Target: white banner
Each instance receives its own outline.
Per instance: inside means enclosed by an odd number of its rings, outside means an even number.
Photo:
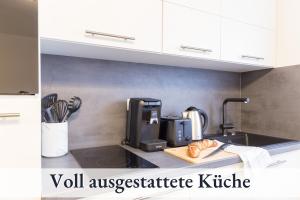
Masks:
[[[245,170],[229,169],[188,169],[183,169],[44,169],[42,175],[42,193],[43,197],[89,197],[88,199],[168,199],[241,199],[300,199],[300,187],[298,181],[300,178],[300,169],[280,169],[274,168]]]
[[[265,199],[300,200],[300,188],[299,184],[300,176],[300,169],[290,168],[278,168],[256,169],[247,170],[234,168],[218,169],[189,169],[185,168],[177,169],[41,169],[2,169],[0,171],[0,199],[18,198],[19,199],[37,199],[41,197],[72,198],[101,199],[133,199],[137,200],[148,199],[236,199]]]

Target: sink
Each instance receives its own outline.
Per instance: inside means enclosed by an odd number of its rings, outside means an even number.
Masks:
[[[241,132],[237,132],[233,135],[224,136],[220,134],[216,135],[208,135],[204,138],[211,139],[215,139],[222,142],[227,143],[235,144],[240,145],[251,146],[255,146],[259,147],[264,146],[275,144],[290,142],[294,141],[292,140],[275,137],[261,135],[250,133]]]

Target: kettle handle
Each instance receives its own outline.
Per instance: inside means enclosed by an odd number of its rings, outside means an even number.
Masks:
[[[197,109],[201,117],[202,115],[203,119],[203,123],[204,121],[202,128],[202,135],[207,128],[208,126],[208,116],[205,111],[201,110],[202,109]]]
[[[204,131],[207,129],[208,125],[208,116],[204,110],[196,108],[197,107],[192,106],[186,109],[188,110],[185,111],[191,111],[195,110],[193,111],[198,111],[200,118],[202,115],[203,119],[202,134],[204,134]]]

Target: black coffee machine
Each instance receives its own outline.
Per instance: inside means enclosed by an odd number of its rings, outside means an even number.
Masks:
[[[145,151],[158,151],[163,150],[166,146],[166,141],[159,139],[160,122],[161,112],[161,108],[162,104],[160,100],[149,98],[130,98],[127,102],[127,120],[126,137],[127,143],[131,146],[136,148],[140,148]]]

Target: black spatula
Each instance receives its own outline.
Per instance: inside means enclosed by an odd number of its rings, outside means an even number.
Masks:
[[[75,97],[72,97],[68,104],[68,108],[69,112],[67,118],[67,119],[74,113],[79,110],[80,106],[81,108],[82,101],[79,97],[73,96]]]
[[[57,101],[58,95],[55,93],[51,94],[50,94],[42,98],[41,104],[42,118],[42,122],[46,121],[49,122],[53,122],[53,117],[50,111],[51,110],[50,107]]]

